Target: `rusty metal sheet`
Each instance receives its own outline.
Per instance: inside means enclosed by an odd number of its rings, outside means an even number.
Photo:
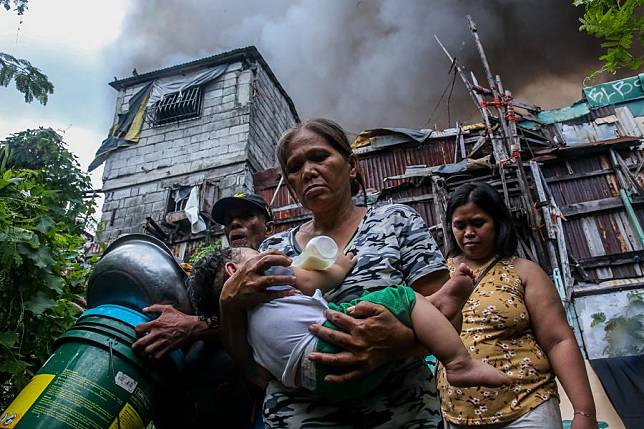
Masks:
[[[382,181],[387,177],[402,175],[409,166],[418,165],[434,166],[454,162],[454,138],[430,139],[424,143],[403,143],[384,150],[364,150],[358,154],[367,188],[380,192],[379,203],[404,203],[415,209],[430,227],[436,225],[431,184],[428,179],[419,178]],[[549,186],[559,207],[609,198],[619,197],[619,185],[607,153],[608,146],[617,149],[628,165],[639,165],[639,160],[633,147],[638,141],[630,136],[555,150],[546,150],[554,158],[541,167],[544,175],[548,179],[556,178]],[[614,255],[641,249],[632,225],[623,208],[617,207],[610,210],[577,215],[563,222],[564,232],[569,255],[576,260],[606,255]],[[280,189],[273,205],[277,219],[277,230],[281,231],[297,225],[307,220],[309,215],[303,208],[298,207],[285,186]],[[602,266],[584,269],[591,281],[631,278],[641,276],[644,271],[644,262],[609,266]],[[255,177],[256,190],[269,202],[273,196],[280,173],[273,171]],[[510,182],[512,202],[518,206],[518,189]],[[433,227],[432,233],[438,242],[442,243],[442,229]],[[644,207],[636,206],[635,213],[644,225]],[[605,109],[596,116],[603,117],[613,110]],[[644,175],[640,174],[638,180],[644,185]],[[495,178],[486,177],[485,181],[499,181]]]
[[[402,145],[390,151],[382,151],[366,153],[359,157],[361,167],[367,187],[372,187],[376,189],[382,188],[385,177],[401,175],[404,173],[407,166],[414,165],[434,166],[452,163],[454,160],[454,150],[455,142],[451,139],[449,140],[433,140],[424,144]]]

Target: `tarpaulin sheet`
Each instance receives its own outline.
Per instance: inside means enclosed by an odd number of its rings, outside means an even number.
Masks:
[[[119,114],[119,118],[109,137],[104,140],[96,153],[95,158],[89,166],[87,171],[92,171],[104,162],[111,152],[121,147],[126,147],[138,143],[144,119],[146,109],[162,99],[166,95],[187,90],[192,87],[206,85],[224,74],[228,66],[225,64],[202,71],[158,79],[147,84],[131,97],[127,112]]]
[[[152,83],[148,83],[135,94],[131,98],[128,111],[119,115],[117,123],[113,128],[109,137],[102,142],[95,155],[94,159],[88,167],[88,171],[92,171],[100,165],[106,160],[110,153],[120,147],[124,147],[132,145],[138,142],[147,100],[149,99]]]
[[[539,112],[537,115],[539,121],[544,124],[550,124],[567,121],[586,115],[590,113],[589,107],[587,103],[582,101],[567,107]]]
[[[146,106],[151,106],[162,99],[165,95],[183,91],[196,86],[202,86],[216,79],[224,74],[228,65],[224,64],[203,71],[190,73],[184,75],[174,76],[158,79],[153,84],[152,92]]]
[[[363,131],[359,134],[352,145],[353,148],[356,148],[366,146],[370,144],[375,147],[384,147],[398,144],[406,142],[415,141],[421,143],[425,141],[433,134],[434,130],[420,130],[404,128],[381,128]]]
[[[601,382],[610,400],[627,429],[641,429],[644,425],[644,355],[599,359],[590,360],[591,365]]]

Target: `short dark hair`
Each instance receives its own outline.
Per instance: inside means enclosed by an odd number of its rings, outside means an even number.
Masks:
[[[513,256],[516,252],[518,241],[517,235],[512,217],[508,208],[500,194],[490,185],[486,183],[468,183],[460,186],[454,191],[450,197],[447,205],[446,216],[448,226],[448,230],[445,235],[449,246],[448,256],[452,257],[460,255],[462,251],[458,246],[452,231],[451,225],[454,212],[457,208],[471,202],[484,211],[494,219],[495,233],[495,253],[503,257]]]
[[[225,263],[237,260],[240,250],[237,248],[228,248],[216,251],[199,260],[193,267],[193,274],[190,285],[191,289],[190,297],[194,310],[198,315],[211,316],[219,316],[219,299],[223,285],[226,279],[225,267]]]
[[[323,118],[317,118],[299,124],[286,130],[279,139],[276,149],[276,157],[280,166],[281,172],[286,181],[287,176],[286,163],[289,152],[289,145],[299,132],[305,129],[314,133],[321,137],[347,160],[354,153],[345,131],[339,124],[331,120]],[[364,194],[364,203],[367,204],[367,197],[365,181],[358,164],[356,178],[351,183],[351,192],[352,196],[356,196],[361,189]]]

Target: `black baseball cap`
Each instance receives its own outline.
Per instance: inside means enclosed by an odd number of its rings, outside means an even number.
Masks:
[[[268,221],[273,221],[273,215],[269,207],[263,198],[260,195],[241,192],[235,194],[232,196],[219,199],[214,205],[212,211],[212,218],[217,222],[223,225],[225,212],[233,207],[239,207],[251,209],[259,209],[261,213],[265,216]]]

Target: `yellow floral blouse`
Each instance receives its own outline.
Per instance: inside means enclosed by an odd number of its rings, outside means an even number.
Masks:
[[[501,259],[484,277],[463,308],[463,327],[460,336],[470,354],[504,372],[515,380],[512,385],[496,389],[480,387],[461,388],[450,386],[446,379],[444,368],[438,367],[438,386],[444,418],[450,422],[462,425],[476,425],[508,422],[519,417],[552,397],[557,397],[555,378],[547,357],[534,338],[527,309],[524,300],[524,288],[514,265],[516,257]],[[450,258],[448,265],[451,273],[455,268],[455,262]],[[482,266],[474,275],[481,273],[487,266]]]

